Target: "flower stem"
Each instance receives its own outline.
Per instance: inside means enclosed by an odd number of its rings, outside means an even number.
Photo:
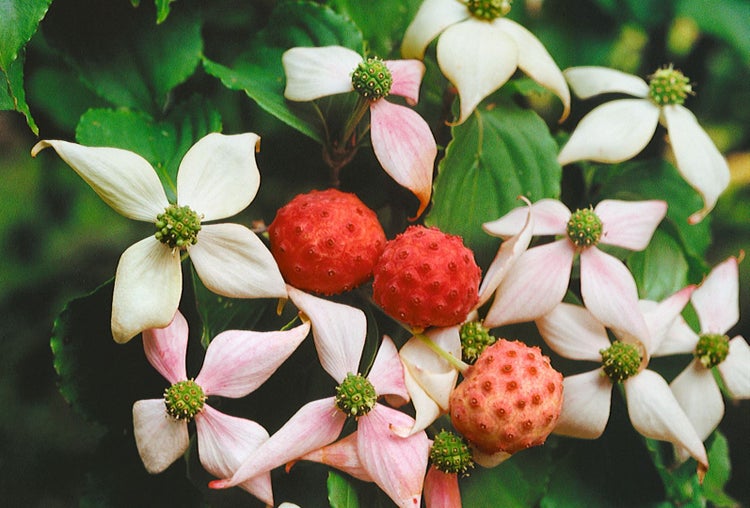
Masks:
[[[446,351],[433,342],[427,335],[421,333],[416,335],[424,344],[439,356],[444,359],[461,373],[464,373],[470,366],[470,365],[457,358]]]

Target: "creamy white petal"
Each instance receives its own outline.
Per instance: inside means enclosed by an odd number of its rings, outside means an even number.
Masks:
[[[594,211],[601,221],[603,226],[601,244],[613,245],[636,251],[641,251],[647,247],[656,228],[667,213],[667,202],[658,200],[638,201],[604,200],[596,205]]]
[[[150,399],[136,401],[133,406],[133,430],[136,443],[139,454],[147,471],[152,474],[160,473],[166,469],[187,450],[189,443],[187,424],[183,421],[179,421],[169,416],[165,410],[164,399]]]
[[[677,167],[685,180],[697,191],[702,195],[704,202],[704,207],[690,216],[688,220],[692,224],[699,222],[712,210],[719,196],[728,186],[730,178],[729,168],[726,160],[718,150],[712,140],[699,125],[694,115],[686,108],[680,105],[666,106],[662,109],[672,148],[677,163]]]
[[[739,276],[737,258],[731,257],[715,266],[693,294],[691,299],[695,310],[698,316],[702,333],[724,334],[739,321]]]
[[[518,48],[518,67],[538,83],[553,92],[562,100],[563,110],[560,121],[565,120],[570,113],[570,92],[564,76],[552,57],[542,43],[529,31],[519,24],[507,18],[498,18],[493,22],[494,26],[498,27],[515,40]]]
[[[733,399],[746,399],[750,398],[750,347],[742,336],[735,336],[729,343],[729,353],[726,359],[721,363],[717,367],[721,375],[727,390]]]
[[[658,347],[652,354],[654,356],[667,356],[675,354],[693,353],[700,337],[689,326],[682,316],[678,316],[667,331],[665,336],[660,343]]]
[[[470,444],[470,448],[472,453],[472,458],[476,464],[486,468],[494,468],[512,456],[511,454],[505,452],[487,453],[480,450]]]
[[[601,362],[600,350],[609,348],[611,344],[608,338],[605,327],[584,307],[567,303],[560,303],[550,312],[536,321],[540,333],[552,350],[566,358]]]
[[[704,471],[708,468],[708,461],[705,449],[702,442],[695,429],[675,398],[665,380],[658,374],[649,370],[644,370],[636,375],[624,381],[629,417],[635,429],[645,437],[670,442],[676,446],[686,449],[690,455],[698,461],[700,469]]]
[[[414,58],[423,59],[426,48],[432,40],[446,28],[469,17],[469,13],[465,5],[456,0],[425,0],[421,5],[414,18],[405,31],[401,48],[401,54],[403,58]]]
[[[351,74],[362,60],[362,56],[350,49],[339,46],[327,46],[325,47],[297,47],[287,50],[282,56],[282,62],[286,76],[286,87],[284,93],[285,98],[294,101],[310,101],[326,96],[354,91],[351,79]]]
[[[38,142],[32,149],[33,156],[46,147],[52,147],[65,162],[110,206],[119,213],[131,219],[154,222],[158,214],[163,212],[169,203],[161,183],[152,166],[141,156],[127,150],[105,147],[89,147],[58,140],[47,140]]]
[[[553,433],[585,439],[594,439],[600,437],[606,426],[610,413],[612,384],[600,369],[565,377],[563,381],[563,407]]]
[[[151,236],[129,247],[120,258],[116,272],[114,285],[111,322],[113,336],[116,342],[124,343],[147,328],[164,328],[171,322],[177,310],[182,290],[182,277],[179,251],[169,248]]]
[[[692,294],[696,290],[696,285],[690,285],[676,292],[659,303],[643,300],[639,301],[639,305],[649,330],[651,341],[649,345],[649,354],[653,355],[657,352],[663,356],[663,349],[661,345],[672,331],[678,319],[682,320],[681,313],[689,301]]]
[[[622,93],[631,95],[635,97],[644,98],[648,97],[649,91],[649,85],[642,78],[613,69],[604,67],[588,66],[566,68],[563,73],[574,94],[583,100],[596,95],[607,93]]]
[[[570,218],[571,212],[561,201],[553,199],[543,199],[531,204],[531,210],[533,217],[533,235],[558,235],[565,234],[567,222]],[[505,238],[516,234],[520,231],[527,219],[528,209],[524,207],[519,207],[512,210],[502,217],[493,221],[483,224],[484,231],[494,236]]]
[[[447,28],[438,40],[437,49],[437,60],[443,74],[456,86],[460,100],[460,116],[457,123],[463,123],[483,99],[506,83],[516,70],[518,62],[518,46],[511,37],[491,24],[471,18]]]
[[[630,159],[642,151],[654,135],[659,119],[659,108],[649,101],[641,99],[621,99],[602,104],[591,111],[580,121],[566,144],[558,155],[558,162],[563,165],[582,160],[589,160],[608,163],[616,163]]]
[[[260,175],[255,158],[255,153],[260,144],[260,137],[253,133],[230,135],[211,133],[204,137],[191,147],[181,162],[177,178],[177,198],[179,206],[188,206],[206,221],[221,219],[234,215],[245,209],[254,199],[260,184]]]
[[[718,425],[724,415],[724,405],[721,393],[714,379],[712,371],[704,367],[699,360],[694,359],[669,385],[676,399],[687,415],[701,440],[705,440]]]
[[[227,223],[204,225],[198,235],[198,242],[189,248],[190,258],[201,280],[208,289],[220,295],[236,298],[282,298],[287,296],[284,282],[275,260],[266,246],[254,233],[243,225]]]
[[[443,412],[436,402],[430,396],[415,379],[407,366],[404,370],[404,376],[405,384],[410,395],[415,412],[415,421],[411,428],[403,428],[394,429],[394,432],[401,437],[407,437],[418,432],[422,431],[432,424]]]

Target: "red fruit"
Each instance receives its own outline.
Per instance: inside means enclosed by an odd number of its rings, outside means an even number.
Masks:
[[[563,395],[562,375],[551,366],[549,358],[543,355],[538,347],[530,347],[521,342],[500,339],[482,353],[474,365],[465,372],[464,379],[450,395],[450,414],[453,425],[471,444],[481,451],[490,454],[501,452],[511,453],[542,444],[555,427],[562,407]]]
[[[374,270],[373,299],[390,316],[413,327],[424,328],[431,326],[452,326],[462,322],[478,300],[478,290],[481,272],[474,260],[473,252],[464,246],[461,237],[446,234],[434,227],[410,226],[405,232],[388,242]]]
[[[376,215],[353,194],[331,189],[323,191],[314,191],[298,195],[278,211],[274,220],[268,227],[271,251],[287,283],[297,288],[327,295],[337,294],[351,289],[363,283],[371,276],[373,268],[386,243],[385,235]]]

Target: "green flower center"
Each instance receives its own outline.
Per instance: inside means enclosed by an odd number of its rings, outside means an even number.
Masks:
[[[657,105],[661,106],[683,104],[687,96],[694,93],[689,79],[671,66],[657,70],[654,74],[650,76],[649,89],[649,96]]]
[[[352,416],[356,418],[366,415],[374,406],[377,399],[377,395],[372,384],[363,375],[349,373],[339,386],[336,387],[336,394],[335,399],[337,407],[343,411],[348,416]]]
[[[392,82],[392,77],[391,73],[383,61],[376,57],[371,57],[359,64],[352,74],[352,84],[355,90],[363,97],[371,101],[377,100],[387,96],[391,90]]]
[[[467,8],[473,17],[483,20],[490,21],[506,15],[511,11],[511,0],[467,0],[466,3]]]
[[[173,418],[179,420],[183,419],[190,422],[203,408],[207,398],[201,387],[192,380],[188,380],[175,383],[164,391],[164,398],[167,411]]]
[[[603,370],[613,383],[619,383],[629,378],[637,373],[642,359],[637,347],[631,344],[615,341],[609,348],[600,350],[602,361]]]
[[[586,209],[579,209],[572,213],[568,222],[566,229],[569,239],[578,247],[587,247],[596,245],[599,241],[601,237],[603,229],[602,222],[590,207]]]
[[[430,453],[430,459],[437,469],[445,473],[454,474],[465,474],[467,470],[474,467],[474,463],[472,457],[470,449],[462,437],[452,432],[443,430],[435,436]]]
[[[181,207],[177,205],[173,204],[167,207],[164,212],[158,215],[155,224],[155,238],[171,248],[177,248],[183,250],[197,242],[197,235],[201,228],[201,218],[196,212],[186,206]]]
[[[704,334],[700,336],[694,355],[707,368],[711,368],[719,364],[725,360],[729,352],[729,339],[727,335],[713,334]]]
[[[485,328],[479,321],[471,321],[463,324],[460,330],[460,337],[462,349],[462,360],[472,365],[485,349],[496,341],[496,338],[489,333],[489,329]]]

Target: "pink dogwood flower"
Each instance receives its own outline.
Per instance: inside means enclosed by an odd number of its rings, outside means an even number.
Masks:
[[[432,177],[437,150],[436,143],[429,126],[419,114],[407,107],[392,103],[384,99],[391,94],[404,97],[409,105],[418,103],[420,83],[425,70],[424,64],[417,60],[382,60],[375,58],[363,59],[356,51],[340,46],[321,47],[295,47],[285,52],[282,57],[286,78],[285,98],[294,101],[312,101],[326,96],[356,91],[360,94],[361,104],[369,109],[371,141],[374,152],[383,169],[398,183],[412,192],[420,201],[417,217],[421,214],[429,202],[432,186]]]
[[[739,321],[738,259],[731,257],[715,267],[692,296],[691,300],[700,324],[700,333],[695,333],[680,316],[655,354],[666,354],[693,353],[695,358],[670,384],[673,393],[695,427],[701,440],[705,440],[718,425],[724,415],[724,405],[722,395],[713,374],[714,368],[721,377],[728,396],[734,399],[750,399],[750,347],[743,336],[738,335],[730,340],[727,332]]]
[[[648,332],[637,304],[638,299],[635,281],[625,265],[620,260],[598,248],[598,244],[615,246],[638,251],[646,248],[657,226],[666,214],[667,204],[663,201],[636,201],[602,200],[595,208],[578,210],[573,213],[561,202],[551,199],[543,199],[532,205],[534,235],[558,235],[563,237],[555,241],[528,249],[518,257],[509,273],[502,278],[495,292],[495,298],[485,318],[485,326],[490,328],[507,324],[534,320],[551,311],[563,298],[567,290],[575,255],[580,253],[580,270],[581,292],[585,306],[605,325],[622,333],[627,333],[646,340]],[[527,214],[523,208],[517,208],[495,221],[484,224],[485,232],[505,239],[521,230]]]
[[[430,42],[439,36],[437,47],[437,61],[442,72],[457,88],[460,101],[460,115],[457,123],[463,123],[481,101],[504,84],[519,68],[536,82],[555,93],[562,101],[564,109],[562,116],[563,121],[568,115],[570,106],[570,92],[562,73],[541,42],[524,27],[505,16],[510,10],[510,1],[490,2],[483,0],[424,0],[405,33],[401,51],[403,57],[422,59]]]
[[[148,362],[171,383],[163,398],[137,401],[133,406],[134,435],[139,454],[147,470],[152,474],[162,472],[187,450],[189,443],[187,422],[194,419],[198,438],[198,452],[201,463],[208,472],[218,477],[230,476],[268,437],[266,430],[256,422],[227,415],[205,403],[208,396],[215,395],[233,398],[243,397],[261,386],[296,349],[309,332],[310,326],[308,322],[287,331],[263,332],[228,330],[217,335],[207,348],[203,366],[195,379],[188,379],[185,362],[188,340],[188,323],[178,310],[169,326],[161,329],[151,329],[143,331],[143,345]],[[270,475],[258,475],[242,482],[240,486],[257,497],[271,497]]]
[[[662,376],[647,368],[651,357],[658,349],[667,332],[689,300],[696,286],[688,286],[658,304],[649,307],[643,316],[650,332],[646,340],[613,330],[617,340],[611,343],[604,324],[585,308],[562,302],[545,316],[536,321],[540,334],[552,349],[565,358],[602,363],[598,369],[564,377],[563,383],[565,396],[561,413],[554,432],[558,434],[587,439],[598,438],[603,432],[609,418],[612,390],[615,384],[623,384],[629,416],[635,430],[645,437],[669,442],[684,449],[698,461],[698,474],[702,477],[708,467],[708,459],[701,439]],[[606,298],[617,299],[617,294],[609,294]]]
[[[352,452],[366,477],[377,484],[399,506],[419,506],[429,447],[429,441],[424,431],[406,438],[394,434],[394,428],[410,428],[413,424],[412,418],[377,401],[383,395],[392,405],[401,405],[408,401],[402,366],[396,348],[391,339],[385,336],[367,378],[357,374],[366,335],[366,318],[361,310],[319,298],[288,286],[289,297],[312,325],[314,339],[322,367],[339,383],[336,396],[311,402],[302,407],[288,422],[249,456],[230,478],[211,482],[210,488],[226,488],[239,484],[291,461],[302,460],[309,454],[326,447],[338,438],[348,417],[357,418],[357,431],[348,438],[352,443]],[[272,497],[260,497],[262,501],[273,505]]]
[[[615,163],[630,159],[642,151],[653,137],[659,122],[666,127],[678,170],[686,181],[703,197],[704,207],[689,217],[689,222],[693,224],[701,221],[713,208],[719,196],[728,185],[730,177],[728,164],[692,113],[682,104],[693,91],[689,79],[670,66],[654,72],[648,83],[639,77],[604,67],[575,67],[564,70],[564,75],[576,95],[584,99],[606,93],[623,93],[632,97],[610,101],[595,108],[582,119],[559,154],[558,161],[563,165],[582,160]]]

